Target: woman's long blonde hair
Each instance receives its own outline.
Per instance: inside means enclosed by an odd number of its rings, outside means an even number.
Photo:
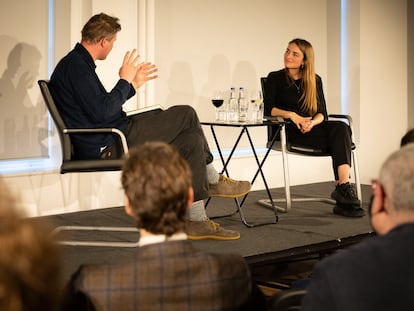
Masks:
[[[301,70],[303,87],[304,91],[302,95],[301,100],[303,99],[303,103],[301,108],[306,112],[309,112],[310,116],[314,116],[317,111],[317,101],[316,78],[314,60],[314,51],[312,46],[307,40],[297,38],[290,41],[289,44],[295,43],[302,52],[304,56],[304,65],[299,69]]]

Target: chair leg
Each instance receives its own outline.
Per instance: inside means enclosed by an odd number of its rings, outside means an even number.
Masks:
[[[291,208],[293,202],[322,202],[332,204],[336,204],[335,200],[328,198],[310,197],[312,198],[292,198],[290,190],[290,181],[288,159],[287,145],[285,126],[282,126],[280,133],[281,141],[281,147],[283,166],[284,175],[285,193],[285,199],[273,199],[273,203],[286,203],[286,209],[276,205],[276,208],[281,212],[288,212]],[[259,204],[268,207],[272,207],[269,199],[263,199],[259,200]]]
[[[290,178],[289,173],[288,156],[286,142],[287,144],[285,125],[282,125],[280,132],[281,143],[282,151],[281,149],[282,155],[282,159],[284,179],[285,193],[285,199],[273,199],[273,203],[282,203],[280,202],[286,203],[286,207],[284,208],[276,205],[277,210],[281,212],[288,212],[291,208],[292,201],[291,197],[290,188]],[[259,203],[267,207],[273,207],[269,199],[264,199],[259,201]]]
[[[288,154],[286,144],[286,137],[285,126],[282,126],[280,133],[281,141],[281,148],[283,164],[284,177],[285,191],[285,199],[273,199],[273,203],[278,203],[282,202],[286,203],[286,209],[276,205],[278,211],[283,212],[288,212],[291,208],[292,202],[322,202],[335,205],[336,201],[330,198],[322,198],[317,197],[303,198],[291,198],[290,185],[289,171],[288,158]],[[354,168],[355,181],[355,185],[357,193],[357,196],[360,201],[362,207],[362,193],[359,173],[359,169],[356,148],[352,152],[352,160]],[[262,205],[268,207],[273,207],[269,199],[262,199],[257,202]]]
[[[354,169],[355,183],[357,194],[357,196],[360,201],[360,205],[362,206],[362,193],[360,179],[359,172],[359,168],[356,150],[353,150],[352,153],[352,157]]]
[[[286,147],[287,142],[286,135],[286,130],[284,125],[281,131],[281,135],[282,155],[283,166],[284,176],[285,190],[286,208],[286,212],[291,209],[291,202],[292,204],[290,189],[290,182],[289,169],[288,160],[287,145]]]

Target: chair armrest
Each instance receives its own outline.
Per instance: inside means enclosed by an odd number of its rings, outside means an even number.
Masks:
[[[64,134],[75,134],[73,133],[80,134],[88,134],[107,133],[111,133],[115,134],[120,138],[124,154],[128,154],[128,146],[126,138],[123,132],[116,128],[94,128],[80,129],[82,128],[76,129],[66,129],[66,128],[62,130]]]
[[[351,116],[350,115],[342,114],[330,114],[329,113],[328,118],[345,119],[346,119],[350,127],[352,127],[352,125],[353,121]]]
[[[349,126],[351,130],[352,136],[354,135],[353,122],[353,120],[351,116],[346,114],[330,114],[329,113],[328,118],[341,119],[346,119]],[[353,137],[351,137],[352,141],[354,141]]]

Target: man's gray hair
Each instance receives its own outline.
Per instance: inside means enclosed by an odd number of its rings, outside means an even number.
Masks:
[[[414,212],[414,144],[408,144],[390,155],[384,163],[380,172],[380,183],[383,185],[385,194],[390,200],[395,210],[399,211],[404,210],[410,210]]]

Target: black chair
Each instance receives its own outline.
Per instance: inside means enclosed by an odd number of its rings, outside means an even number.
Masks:
[[[294,198],[291,197],[289,172],[288,157],[288,153],[305,156],[320,157],[330,156],[330,154],[318,149],[289,142],[286,132],[285,124],[280,128],[280,139],[276,140],[271,147],[273,150],[280,151],[282,154],[285,190],[285,199],[273,199],[273,203],[279,203],[281,202],[286,203],[286,208],[278,206],[278,210],[282,212],[287,212],[291,207],[293,202],[305,202],[314,201],[323,202],[335,205],[336,201],[330,198],[318,197]],[[354,142],[352,145],[352,159],[354,171],[354,176],[357,193],[358,198],[362,205],[362,194],[360,181],[356,146]],[[352,119],[350,115],[336,114],[330,114],[327,116],[331,119],[340,119],[347,123],[350,127],[353,134]],[[276,129],[270,126],[268,128],[268,146],[269,148]],[[265,95],[267,78],[262,76],[261,83],[263,98]],[[260,204],[268,207],[273,207],[269,199],[263,199],[258,201]]]
[[[85,129],[75,128],[67,128],[60,114],[49,89],[49,80],[39,80],[38,82],[44,101],[53,120],[56,128],[58,132],[61,145],[62,157],[62,162],[60,168],[60,173],[63,174],[67,173],[117,171],[122,169],[123,158],[113,159],[81,160],[73,159],[73,148],[70,135],[75,134],[108,133],[112,133],[118,137],[125,157],[128,152],[127,142],[123,132],[115,128],[89,128]],[[119,227],[83,226],[60,226],[54,229],[54,234],[64,231],[102,231],[137,232],[137,228]],[[61,244],[77,246],[96,246],[119,247],[136,247],[138,242],[116,242],[94,241],[79,241],[73,240],[71,241],[61,241]]]
[[[273,297],[269,298],[267,310],[272,311],[299,311],[301,308],[302,300],[306,293],[306,290],[300,289],[289,289],[287,290],[283,290],[278,293]]]

